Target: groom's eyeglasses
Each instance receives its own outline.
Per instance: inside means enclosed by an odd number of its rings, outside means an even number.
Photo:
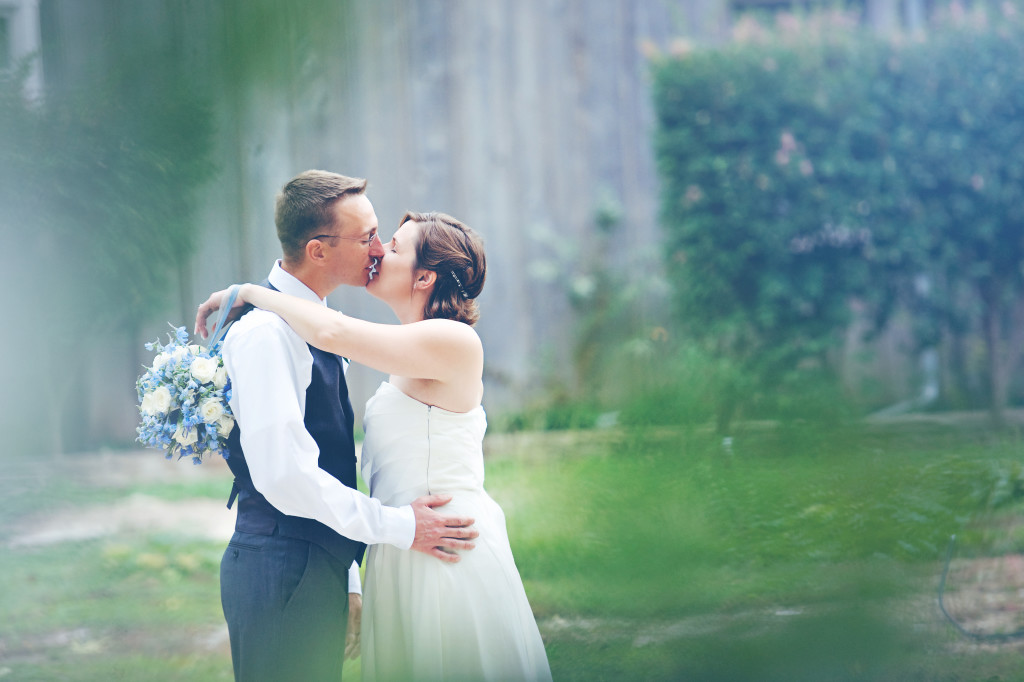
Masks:
[[[373,233],[367,238],[360,238],[346,237],[338,235],[328,235],[326,234],[316,235],[307,240],[307,242],[316,239],[322,240],[323,239],[341,239],[351,241],[355,241],[366,247],[370,247],[374,241],[378,237],[377,233]]]

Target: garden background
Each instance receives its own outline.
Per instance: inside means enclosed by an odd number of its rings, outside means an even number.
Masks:
[[[1019,629],[1023,604],[1021,424],[1024,257],[1024,7],[1018,2],[853,2],[844,4],[724,2],[303,2],[38,0],[1,10],[0,242],[4,248],[3,458],[0,562],[9,587],[0,598],[0,679],[229,679],[230,668],[218,598],[217,565],[233,516],[222,507],[231,483],[223,463],[168,462],[134,444],[135,378],[148,357],[141,344],[188,320],[204,292],[233,281],[262,279],[276,253],[271,216],[272,196],[289,177],[311,166],[366,176],[384,234],[405,208],[449,211],[482,231],[491,265],[479,329],[487,351],[488,488],[506,510],[514,550],[558,679],[1017,679],[1018,641],[977,642],[944,623],[934,598],[949,538],[957,533],[948,604],[968,631],[999,635]],[[386,312],[358,291],[331,297],[345,311],[385,322]],[[381,376],[355,368],[352,393],[367,395]]]

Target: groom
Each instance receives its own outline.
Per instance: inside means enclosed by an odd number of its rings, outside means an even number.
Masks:
[[[340,680],[346,649],[346,620],[356,639],[362,603],[358,567],[367,543],[386,543],[431,554],[444,561],[458,561],[458,556],[443,549],[472,549],[473,519],[446,516],[432,510],[449,502],[450,496],[425,496],[402,508],[387,507],[357,491],[352,409],[345,378],[348,361],[308,345],[278,316],[256,308],[234,323],[223,344],[223,359],[232,383],[231,407],[237,422],[230,436],[228,464],[235,478],[228,506],[238,500],[236,528],[221,563],[222,604],[229,631],[235,680]],[[339,285],[365,286],[384,252],[373,207],[364,193],[367,181],[322,171],[307,171],[289,181],[276,199],[275,222],[284,257],[273,266],[265,286],[320,303]],[[197,330],[206,330],[203,306],[197,317]],[[349,649],[358,649],[358,640],[350,637]]]

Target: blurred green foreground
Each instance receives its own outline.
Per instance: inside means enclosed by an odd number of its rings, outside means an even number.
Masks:
[[[1008,556],[1024,547],[1024,525],[1019,521],[1024,489],[1020,434],[995,434],[969,418],[824,429],[808,426],[746,426],[728,444],[702,431],[584,431],[494,436],[487,442],[488,488],[506,511],[512,544],[558,680],[961,680],[1018,679],[1019,645],[977,646],[944,623],[933,600],[947,540],[954,531],[961,537],[960,556]],[[43,460],[14,460],[0,478],[3,552],[0,556],[0,680],[229,680],[232,670],[218,593],[218,565],[225,542],[198,534],[197,509],[222,529],[230,477],[221,463],[165,462],[153,451],[66,458],[58,468]],[[84,538],[91,518],[93,538],[46,542],[45,530]],[[146,521],[138,510],[147,504],[164,517]],[[348,666],[348,679],[358,679],[358,661]]]

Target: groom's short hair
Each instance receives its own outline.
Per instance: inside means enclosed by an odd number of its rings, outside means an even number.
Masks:
[[[332,207],[334,202],[346,196],[363,194],[367,184],[366,179],[349,177],[323,170],[308,170],[291,179],[283,188],[276,198],[275,213],[275,224],[285,259],[289,261],[300,261],[306,244],[313,236],[323,233],[324,229],[330,227],[333,221]]]

